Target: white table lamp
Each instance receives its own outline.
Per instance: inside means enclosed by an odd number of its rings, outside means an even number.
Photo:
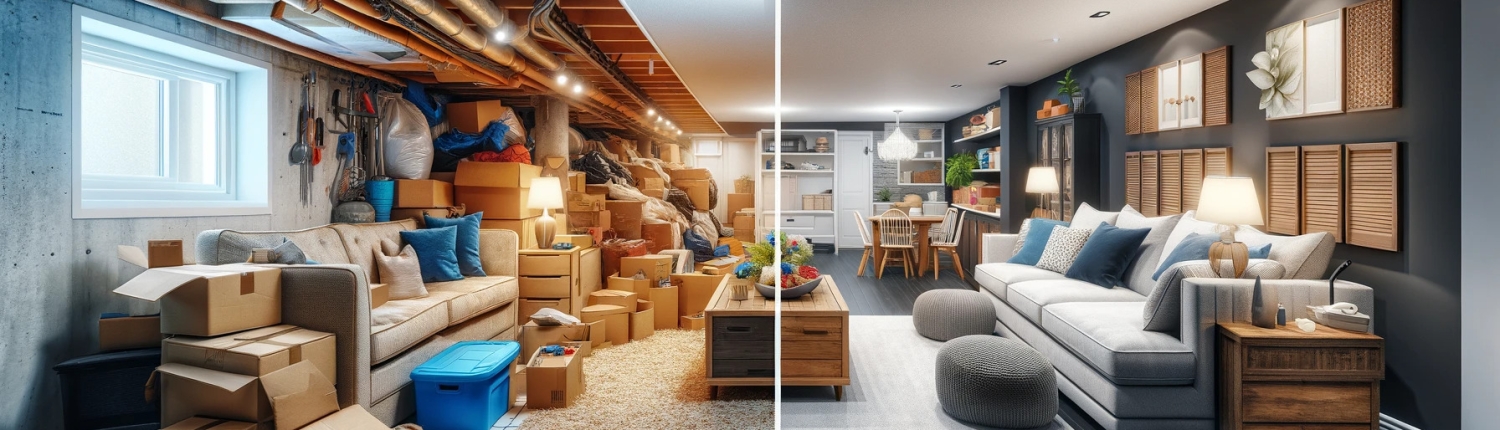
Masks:
[[[1210,247],[1209,257],[1211,266],[1217,270],[1220,261],[1226,258],[1232,259],[1235,277],[1242,275],[1248,262],[1248,250],[1246,244],[1235,241],[1234,235],[1239,225],[1260,225],[1264,223],[1259,199],[1254,182],[1250,177],[1208,176],[1203,181],[1196,216],[1199,220],[1220,224],[1221,240]]]
[[[1041,194],[1041,203],[1032,213],[1033,218],[1055,218],[1054,212],[1046,208],[1048,200],[1047,195],[1060,192],[1060,188],[1056,168],[1048,166],[1038,166],[1029,169],[1027,181],[1025,185],[1025,192]]]
[[[556,231],[556,223],[549,211],[551,209],[564,207],[563,196],[560,179],[556,177],[536,177],[532,182],[528,199],[528,209],[543,209],[543,214],[536,220],[535,229],[538,247],[542,249],[550,249],[554,242]]]

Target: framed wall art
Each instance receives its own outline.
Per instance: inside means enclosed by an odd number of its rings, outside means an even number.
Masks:
[[[1179,128],[1203,127],[1204,123],[1204,58],[1201,53],[1178,61],[1179,81]]]
[[[1170,130],[1179,128],[1182,102],[1180,96],[1180,64],[1176,60],[1157,67],[1157,87],[1156,97],[1158,110],[1157,115],[1158,121],[1157,130]]]
[[[1251,60],[1256,69],[1246,73],[1254,85],[1261,90],[1259,107],[1266,111],[1266,119],[1280,119],[1300,116],[1305,113],[1304,68],[1305,21],[1298,21],[1269,31],[1266,35],[1266,50],[1254,55]]]
[[[1305,115],[1314,115],[1344,112],[1344,39],[1343,8],[1305,20]]]

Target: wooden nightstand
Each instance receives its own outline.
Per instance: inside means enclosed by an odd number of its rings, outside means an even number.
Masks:
[[[1379,425],[1379,388],[1384,375],[1383,339],[1372,334],[1348,332],[1319,325],[1314,333],[1304,333],[1292,326],[1264,329],[1242,323],[1219,324],[1218,373],[1220,429],[1377,429]]]
[[[589,294],[601,288],[601,248],[590,247],[567,250],[535,249],[519,249],[517,257],[519,291],[517,302],[518,310],[517,317],[519,325],[530,321],[530,316],[542,308],[553,308],[576,316],[580,315]]]

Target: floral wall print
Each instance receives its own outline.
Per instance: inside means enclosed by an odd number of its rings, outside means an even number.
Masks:
[[[1266,111],[1268,119],[1298,116],[1304,114],[1304,89],[1303,84],[1304,62],[1304,21],[1296,22],[1267,32],[1266,51],[1255,54],[1251,59],[1256,69],[1246,73],[1253,84],[1262,91],[1259,107]]]

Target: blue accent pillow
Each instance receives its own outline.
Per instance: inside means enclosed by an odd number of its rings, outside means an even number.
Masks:
[[[404,242],[411,245],[417,253],[422,277],[424,283],[462,280],[463,276],[460,271],[455,251],[456,247],[457,227],[449,227],[403,231],[399,234]]]
[[[1068,227],[1069,223],[1063,221],[1038,218],[1031,218],[1028,233],[1025,238],[1021,249],[1007,261],[1008,263],[1030,265],[1035,266],[1039,261],[1054,228],[1059,226]]]
[[[1220,235],[1216,233],[1209,234],[1201,233],[1194,233],[1185,238],[1164,260],[1152,277],[1153,280],[1158,280],[1163,273],[1174,264],[1185,261],[1204,260],[1209,259],[1209,250],[1212,243],[1220,241]],[[1260,246],[1248,246],[1248,259],[1267,259],[1272,245],[1268,243]]]
[[[483,212],[476,213],[457,218],[440,218],[424,215],[425,225],[429,228],[457,227],[455,252],[460,271],[463,276],[478,277],[487,276],[482,267],[479,248],[480,232],[480,226]]]
[[[1138,249],[1146,237],[1151,232],[1151,228],[1131,229],[1123,229],[1102,222],[1089,237],[1070,268],[1066,272],[1065,276],[1108,288],[1123,284],[1123,275],[1136,255]]]

